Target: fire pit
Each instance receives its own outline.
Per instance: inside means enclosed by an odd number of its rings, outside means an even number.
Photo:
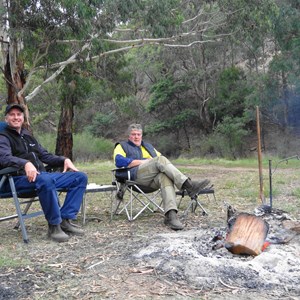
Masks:
[[[276,212],[267,215],[263,217],[267,219],[270,226],[269,237],[271,242],[270,246],[258,256],[254,256],[236,255],[231,253],[224,248],[213,250],[213,238],[216,232],[222,232],[225,234],[226,228],[193,229],[188,231],[162,234],[151,239],[148,245],[144,246],[136,252],[133,256],[137,268],[153,268],[158,275],[165,276],[166,280],[181,282],[187,282],[190,287],[206,291],[226,289],[233,293],[245,293],[245,291],[263,291],[281,296],[289,294],[295,296],[300,294],[300,264],[299,235],[292,233],[288,230],[285,230],[285,234],[290,234],[294,236],[287,244],[272,244],[272,237],[281,236],[283,230],[282,225],[282,221],[288,217],[285,214]]]

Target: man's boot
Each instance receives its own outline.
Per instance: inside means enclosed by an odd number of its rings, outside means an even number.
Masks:
[[[60,225],[59,224],[57,225],[48,224],[48,237],[53,240],[57,242],[64,242],[68,241],[70,237],[62,230]]]
[[[193,198],[198,195],[199,192],[207,186],[210,182],[208,179],[203,180],[198,182],[194,181],[190,180],[192,179],[187,179],[182,186],[182,189],[187,191],[188,195],[192,198]]]
[[[72,223],[71,222],[69,219],[63,219],[61,224],[60,225],[62,230],[68,233],[70,233],[76,235],[84,235],[84,233],[83,229],[79,228],[81,227],[77,225]]]
[[[121,183],[119,188],[116,194],[116,199],[120,201],[122,201],[125,193],[126,191],[126,184]]]
[[[164,224],[170,227],[171,229],[176,230],[182,230],[184,227],[182,223],[178,219],[176,210],[169,210],[165,215]]]

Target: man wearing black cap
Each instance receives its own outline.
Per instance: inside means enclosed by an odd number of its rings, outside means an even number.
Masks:
[[[83,235],[83,230],[69,220],[75,219],[80,208],[87,183],[87,177],[85,173],[79,171],[74,165],[70,159],[62,156],[57,156],[50,153],[39,144],[29,131],[22,127],[24,120],[24,109],[21,105],[13,103],[7,106],[5,112],[5,120],[8,126],[0,134],[0,168],[11,167],[16,167],[21,169],[21,175],[14,176],[15,185],[17,190],[31,188],[37,190],[38,197],[49,226],[48,233],[48,237],[57,242],[66,242],[69,238],[68,234]],[[57,192],[59,188],[66,189],[67,193],[64,203],[60,208]],[[54,172],[50,173],[46,172],[44,164],[55,167],[63,167],[63,173]],[[2,189],[9,191],[9,183]],[[73,172],[65,172],[70,169]]]

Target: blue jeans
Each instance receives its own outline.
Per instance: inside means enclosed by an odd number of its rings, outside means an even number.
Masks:
[[[37,177],[35,182],[30,183],[26,176],[14,176],[14,180],[17,191],[24,189],[36,189],[42,209],[49,224],[56,225],[61,223],[63,219],[75,219],[80,208],[86,188],[88,179],[86,174],[82,172],[70,172],[60,173],[56,172],[52,173],[42,172]],[[66,197],[62,206],[60,208],[58,193],[56,191],[62,189],[66,191]],[[9,191],[9,185],[5,185],[4,189]]]

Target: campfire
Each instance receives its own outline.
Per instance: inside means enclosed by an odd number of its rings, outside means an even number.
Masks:
[[[289,291],[300,293],[300,274],[298,241],[299,243],[299,224],[288,216],[285,212],[276,209],[262,215],[261,208],[254,213],[250,214],[235,212],[234,219],[229,218],[227,227],[202,229],[197,228],[178,233],[165,233],[150,239],[148,245],[143,245],[133,256],[136,263],[135,269],[141,269],[154,270],[157,275],[167,276],[166,280],[181,282],[187,282],[189,286],[195,289],[208,290],[228,289],[236,293],[249,290],[261,291],[265,290],[272,291],[279,296]],[[267,242],[268,247],[263,249]],[[240,228],[241,223],[245,228]],[[259,216],[254,214],[259,212]]]
[[[212,248],[214,250],[224,247],[233,254],[240,254],[257,256],[271,244],[283,244],[287,243],[295,237],[300,228],[299,223],[291,220],[289,216],[282,211],[278,210],[271,211],[270,206],[263,205],[255,210],[255,214],[241,213],[237,213],[235,209],[230,205],[227,204],[227,227],[225,236],[218,232],[211,241],[215,242]],[[282,221],[279,229],[278,223],[275,227],[275,231],[271,237],[267,238],[270,228],[269,223],[265,220],[271,220],[274,219]]]

